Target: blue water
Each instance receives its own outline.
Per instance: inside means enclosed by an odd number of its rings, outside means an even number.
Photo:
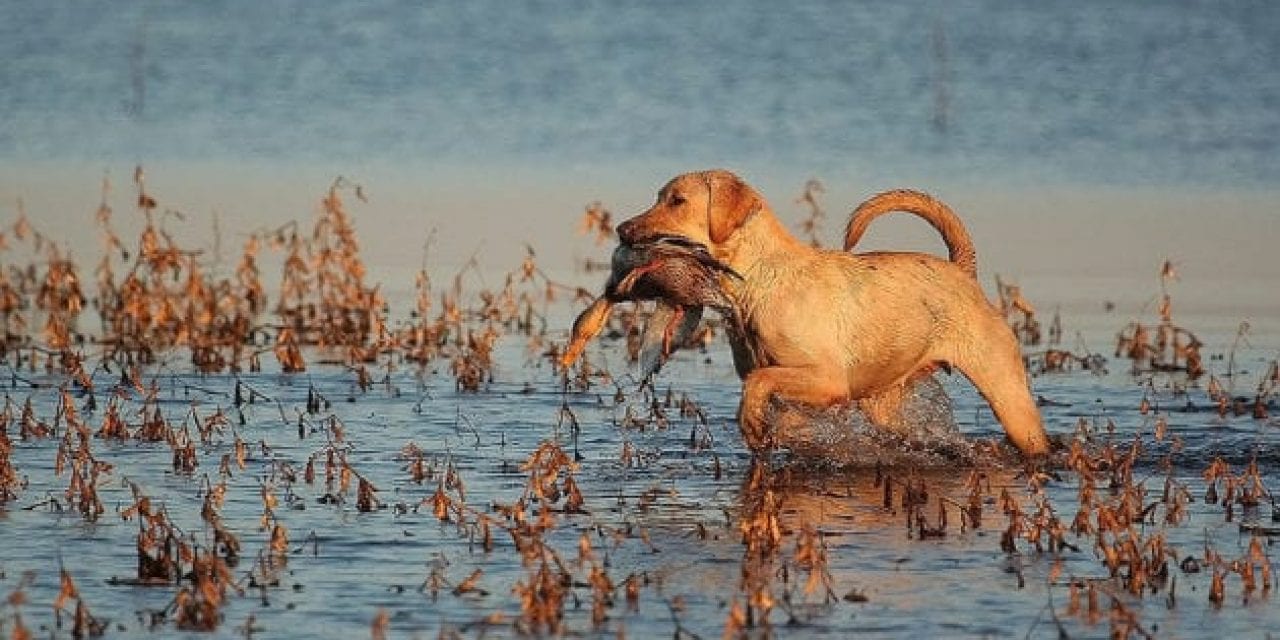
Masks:
[[[64,3],[4,2],[0,19],[0,159],[109,162],[253,159],[293,163],[374,161],[442,166],[646,166],[674,162],[681,166],[788,167],[823,173],[944,175],[956,180],[1091,183],[1269,186],[1280,180],[1280,5],[1270,2],[826,2],[624,3],[602,2],[319,3],[296,0],[277,2],[160,2]]]
[[[1172,207],[1182,190],[1153,205],[1142,198],[1169,185],[1233,194],[1280,187],[1280,5],[1272,2],[728,2],[719,4],[473,1],[449,3],[199,2],[40,3],[0,0],[0,167],[91,165],[91,172],[5,187],[27,200],[35,224],[74,251],[87,282],[99,251],[92,218],[101,174],[114,178],[117,223],[129,224],[131,168],[142,161],[162,203],[190,213],[167,228],[207,234],[206,210],[225,210],[228,234],[304,217],[334,173],[380,165],[424,182],[456,169],[498,192],[510,168],[541,167],[569,184],[587,167],[590,180],[556,199],[531,189],[505,201],[486,193],[435,200],[436,191],[403,189],[383,172],[369,170],[371,204],[351,202],[369,265],[418,263],[427,229],[442,228],[431,266],[437,291],[460,272],[474,298],[473,273],[444,265],[451,249],[497,270],[518,265],[528,239],[544,264],[609,252],[572,233],[582,203],[600,197],[622,217],[677,171],[724,164],[763,182],[783,215],[799,178],[827,178],[832,211],[865,195],[847,191],[900,185],[934,189],[943,177],[962,203],[991,186],[1015,205],[959,207],[975,229],[984,271],[1021,275],[1045,260],[1058,279],[1020,280],[1046,320],[1061,302],[1070,349],[1110,354],[1116,332],[1131,318],[1151,321],[1156,268],[1170,254],[1187,276],[1174,292],[1176,317],[1205,341],[1208,370],[1238,394],[1253,393],[1278,352],[1272,260],[1250,282],[1200,277],[1216,270],[1240,274],[1270,254],[1266,199],[1225,200],[1224,207]],[[480,395],[458,393],[446,359],[419,370],[404,362],[369,392],[357,393],[350,370],[316,363],[305,375],[260,374],[192,375],[172,353],[143,373],[163,386],[162,409],[173,424],[228,406],[239,379],[272,398],[246,409],[244,422],[199,450],[200,474],[213,474],[236,436],[251,444],[249,466],[231,476],[225,522],[246,544],[236,577],[243,582],[268,536],[260,527],[262,486],[274,482],[293,550],[278,585],[230,597],[217,637],[237,637],[251,623],[265,637],[364,637],[380,609],[390,613],[392,637],[462,629],[467,636],[510,635],[520,606],[511,588],[530,573],[507,537],[490,553],[425,508],[438,482],[411,483],[400,450],[411,440],[428,451],[435,467],[456,463],[475,509],[516,501],[525,481],[519,465],[548,437],[577,452],[588,514],[560,514],[547,539],[571,562],[583,533],[629,531],[612,542],[592,537],[617,584],[633,573],[648,580],[633,612],[619,600],[603,630],[590,621],[590,590],[579,586],[566,612],[568,632],[664,637],[682,628],[708,638],[723,634],[732,599],[742,599],[748,467],[735,419],[740,390],[725,344],[678,354],[658,378],[658,390],[686,394],[707,413],[706,423],[668,408],[670,424],[627,425],[656,405],[629,379],[621,342],[602,339],[589,353],[618,379],[562,396],[560,379],[520,335],[500,339],[494,384]],[[994,497],[1006,488],[1029,509],[1033,502],[1016,470],[995,468],[983,528],[924,541],[911,538],[866,469],[821,470],[776,484],[788,559],[802,522],[826,534],[836,596],[862,592],[870,599],[771,617],[779,636],[1059,636],[1045,609],[1052,597],[1070,637],[1103,637],[1111,625],[1066,612],[1067,579],[1105,576],[1090,536],[1070,537],[1078,553],[1001,552],[1004,518]],[[68,477],[54,472],[58,439],[17,441],[12,458],[26,485],[0,512],[0,597],[14,593],[26,571],[35,572],[22,615],[40,636],[52,635],[59,563],[68,569],[95,614],[111,620],[110,637],[167,637],[178,632],[171,620],[150,631],[146,615],[170,606],[175,589],[117,586],[109,580],[136,575],[136,526],[119,515],[132,499],[123,479],[138,482],[184,529],[202,537],[200,476],[175,475],[164,443],[92,441],[95,454],[117,467],[100,485],[107,513],[93,524],[62,508]],[[1201,472],[1221,454],[1238,474],[1254,458],[1269,490],[1280,486],[1280,417],[1257,419],[1213,412],[1204,387],[1171,376],[1130,376],[1127,363],[1113,358],[1106,373],[1044,374],[1032,380],[1050,432],[1070,435],[1082,419],[1152,446],[1137,468],[1153,500],[1166,473],[1203,497]],[[1279,626],[1273,591],[1246,599],[1234,574],[1222,608],[1208,603],[1210,573],[1175,570],[1179,605],[1166,608],[1166,591],[1122,600],[1156,636],[1249,637]],[[320,431],[300,436],[296,426],[312,385],[333,401],[332,415],[346,425],[352,463],[377,486],[385,508],[366,514],[323,500],[325,488],[279,480],[278,463],[300,469],[327,444]],[[188,178],[208,190],[184,195],[173,167],[203,163],[320,167],[318,175],[253,201],[233,180]],[[1212,547],[1229,560],[1242,557],[1250,540],[1219,507],[1197,500],[1182,525],[1161,527],[1181,559]],[[59,378],[8,370],[0,386],[19,405],[31,396],[39,419],[56,420]],[[946,378],[959,431],[968,439],[999,435],[981,397],[963,381]],[[1092,196],[1094,185],[1156,187],[1118,198],[1048,200],[1018,224],[1018,187],[1048,184]],[[444,563],[452,585],[481,568],[486,595],[419,592],[435,563]],[[923,471],[934,497],[964,500],[967,468]],[[547,310],[549,340],[562,341],[581,304],[562,297]],[[1162,466],[1169,443],[1152,443],[1155,416],[1137,410],[1150,398],[1184,450]],[[1078,479],[1069,474],[1046,489],[1067,522],[1076,512]],[[411,275],[383,280],[394,319],[408,314]],[[120,371],[96,369],[99,410],[84,417],[96,429]],[[1126,260],[1147,270],[1137,286],[1119,285]],[[141,400],[122,391],[123,414],[136,429]],[[1253,323],[1235,358],[1227,359],[1242,318]],[[0,636],[12,631],[16,608],[0,604]],[[571,405],[582,425],[571,439],[560,407]],[[1212,234],[1185,222],[1213,210]],[[599,273],[573,276],[595,292],[604,280]],[[263,269],[278,269],[281,253],[263,252]],[[81,189],[68,205],[47,196]],[[1271,528],[1274,509],[1250,516]]]

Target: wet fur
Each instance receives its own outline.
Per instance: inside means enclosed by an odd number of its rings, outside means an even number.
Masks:
[[[725,283],[744,324],[741,335],[731,336],[735,365],[744,385],[738,420],[748,444],[756,450],[771,448],[786,425],[767,425],[766,410],[771,396],[821,407],[853,400],[877,425],[893,426],[912,382],[940,367],[953,367],[966,375],[989,403],[1013,443],[1028,456],[1048,452],[1048,441],[1029,391],[1018,343],[1003,319],[985,297],[972,273],[972,253],[966,265],[914,252],[852,253],[811,248],[790,234],[755,190],[727,170],[679,175],[662,188],[653,207],[617,227],[621,241],[630,245],[661,235],[679,235],[707,246],[713,256],[743,276],[740,282]]]

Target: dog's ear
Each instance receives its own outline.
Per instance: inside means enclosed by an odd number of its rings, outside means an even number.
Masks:
[[[763,203],[759,195],[749,186],[737,176],[726,171],[711,171],[703,173],[703,177],[708,189],[708,230],[710,240],[714,243],[723,243],[753,215],[762,208]]]

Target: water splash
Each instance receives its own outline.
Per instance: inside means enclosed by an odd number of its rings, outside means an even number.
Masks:
[[[818,410],[790,403],[776,402],[772,404],[768,418],[771,422],[794,424],[779,435],[780,444],[790,451],[792,459],[795,463],[839,467],[949,467],[974,465],[993,460],[991,447],[980,446],[964,437],[956,426],[950,399],[940,383],[931,376],[918,382],[908,395],[900,422],[889,427],[876,427],[856,407],[845,405]]]

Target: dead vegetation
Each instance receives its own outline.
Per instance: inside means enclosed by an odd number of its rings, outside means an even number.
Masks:
[[[811,246],[818,248],[822,246],[820,238],[823,230],[822,228],[826,217],[826,211],[819,199],[825,192],[825,187],[820,180],[814,178],[806,181],[801,194],[795,199],[796,204],[804,206],[806,210],[806,215],[798,225],[801,237],[808,239]]]
[[[628,496],[608,475],[649,473],[669,452],[644,443],[653,433],[678,433],[680,454],[705,464],[685,471],[721,483],[724,430],[690,392],[647,382],[634,390],[600,358],[582,358],[571,370],[560,367],[564,346],[546,320],[552,304],[581,304],[590,294],[548,278],[530,246],[494,288],[487,287],[475,259],[440,281],[424,265],[415,276],[408,317],[396,318],[379,285],[368,282],[350,208],[365,199],[362,187],[339,177],[325,190],[310,226],[294,223],[248,235],[232,274],[219,278],[204,248],[182,246],[168,228],[185,220],[151,193],[139,168],[132,214],[142,230],[130,246],[118,236],[106,185],[96,217],[105,247],[87,286],[77,263],[31,223],[24,210],[0,238],[0,357],[10,381],[0,413],[0,508],[65,514],[84,526],[128,521],[136,569],[108,585],[160,593],[164,604],[139,615],[151,631],[224,631],[250,592],[269,605],[306,555],[319,564],[324,531],[297,535],[296,512],[317,509],[336,518],[400,519],[407,537],[434,526],[471,560],[428,559],[413,607],[466,603],[472,619],[441,624],[440,635],[626,635],[628,621],[656,607],[668,615],[676,637],[693,637],[706,622],[634,557],[658,557],[663,545],[734,545],[736,582],[724,585],[718,627],[724,637],[761,637],[828,618],[877,597],[833,569],[849,549],[840,533],[867,526],[863,519],[839,524],[795,506],[809,493],[836,489],[801,487],[791,468],[757,460],[743,470],[723,530],[700,522],[680,540],[651,535],[646,518],[673,503],[676,489],[655,484]],[[1277,511],[1265,465],[1214,457],[1200,474],[1187,477],[1182,442],[1156,387],[1147,381],[1136,434],[1121,435],[1111,417],[1082,418],[1055,468],[1027,470],[1012,483],[992,483],[1017,471],[981,464],[946,482],[911,468],[863,470],[844,499],[891,517],[910,546],[961,539],[1000,549],[1023,587],[1029,562],[1044,561],[1049,602],[1039,624],[1082,625],[1086,635],[1106,623],[1113,638],[1155,635],[1142,603],[1160,598],[1166,607],[1226,608],[1267,598],[1277,583],[1269,549],[1278,532],[1261,515]],[[526,366],[554,370],[562,393],[549,434],[509,463],[502,425],[474,424],[459,408],[452,438],[478,450],[500,442],[503,488],[477,489],[458,450],[406,443],[388,466],[364,457],[368,423],[344,423],[341,406],[382,390],[398,399],[407,380],[441,372],[459,395],[459,407],[480,403],[502,382],[503,341],[522,340]],[[1206,378],[1210,406],[1221,416],[1269,419],[1280,377],[1275,361],[1244,395],[1232,355],[1222,376],[1208,374],[1196,336],[1173,323],[1170,296],[1163,287],[1158,324],[1122,329],[1116,350],[1140,372]],[[71,574],[93,557],[74,557],[58,567],[53,636],[98,637],[110,623],[92,614]],[[1105,372],[1105,360],[1083,348],[1061,348],[1062,326],[1055,314],[1044,350],[1027,354],[1035,373]],[[190,489],[191,505],[154,500],[120,460],[128,450],[160,451],[168,480]],[[44,574],[25,574],[14,583],[0,613],[0,632],[15,638],[33,638],[27,594]],[[997,280],[1003,309],[1025,346],[1045,345],[1034,309],[1016,286]],[[605,319],[604,332],[634,361],[647,311],[625,307]],[[607,461],[584,459],[577,446],[583,429],[611,429],[619,454]],[[58,489],[31,497],[23,455],[50,458]],[[1205,534],[1192,549],[1186,542],[1208,516],[1233,525],[1245,541],[1235,549]],[[613,214],[595,202],[584,213],[582,230],[599,246],[612,238]],[[813,180],[798,201],[810,209],[801,230],[816,244],[823,217],[821,184]],[[398,619],[381,605],[360,615],[373,638],[395,633]],[[584,424],[575,409],[588,398],[613,412],[603,424]],[[319,388],[308,376],[320,369],[345,378],[349,394]],[[274,296],[260,279],[264,260],[280,260],[283,276]],[[235,629],[247,636],[272,623],[262,608]],[[414,415],[440,411],[419,382]],[[709,321],[690,343],[706,347],[722,332]],[[259,387],[264,368],[288,380],[275,390]],[[306,396],[294,406],[279,398],[291,384]],[[227,515],[229,499],[251,518]],[[1174,278],[1166,264],[1161,287]]]
[[[995,278],[999,310],[1008,322],[1021,343],[1025,346],[1039,346],[1044,340],[1041,323],[1036,317],[1036,311],[1033,305],[1024,297],[1020,286],[1004,280],[997,274]],[[1061,343],[1061,321],[1056,313],[1049,330],[1048,344],[1055,345]]]
[[[1133,319],[1118,332],[1115,355],[1129,358],[1134,372],[1182,372],[1192,379],[1200,378],[1205,372],[1204,362],[1200,350],[1203,344],[1192,332],[1174,323],[1172,299],[1169,290],[1170,284],[1178,278],[1173,262],[1167,260],[1163,263],[1160,273],[1160,290],[1157,314],[1160,318],[1154,327]]]

